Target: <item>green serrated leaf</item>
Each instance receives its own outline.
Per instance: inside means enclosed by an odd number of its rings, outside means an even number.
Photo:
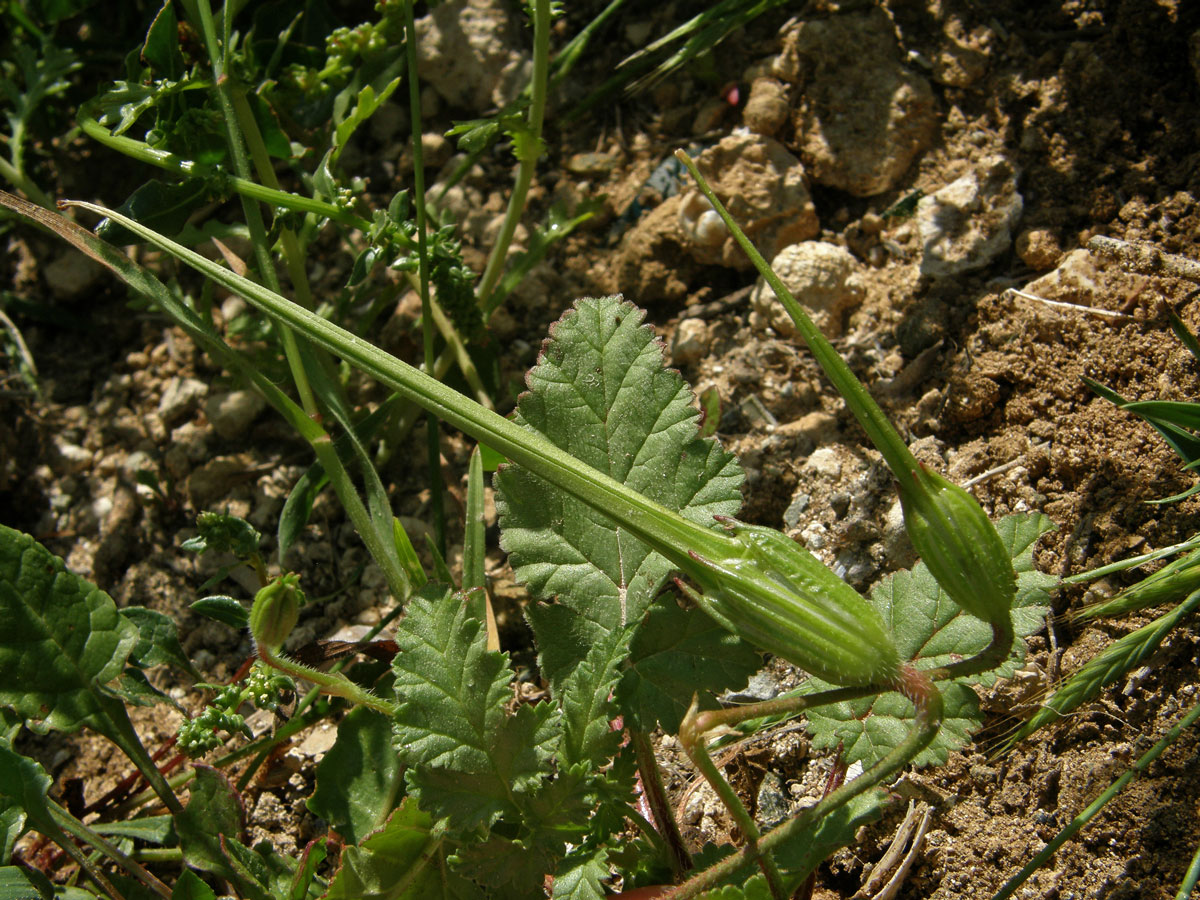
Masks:
[[[1038,513],[1006,516],[995,525],[1011,556],[1018,581],[1013,617],[1016,638],[1010,659],[993,671],[939,685],[945,701],[945,723],[930,745],[913,760],[916,766],[945,763],[950,751],[966,744],[970,735],[982,725],[977,696],[969,683],[991,684],[1016,670],[1024,656],[1024,638],[1042,628],[1048,607],[1048,590],[1057,580],[1034,570],[1032,559],[1033,546],[1041,535],[1054,528],[1048,517]],[[963,612],[941,591],[927,568],[919,562],[914,568],[885,579],[872,591],[870,599],[891,631],[902,658],[911,660],[920,668],[932,668],[980,653],[991,641],[991,628],[985,623]],[[859,760],[868,767],[900,743],[908,732],[914,711],[912,705],[897,693],[889,693],[810,710],[808,719],[814,747],[828,749],[844,743],[843,757],[849,764]],[[804,684],[804,694],[830,689],[834,686],[815,677]]]
[[[398,651],[393,663],[396,696],[400,706],[393,727],[401,761],[411,767],[407,775],[411,788],[420,795],[423,808],[436,810],[439,816],[451,816],[455,828],[469,828],[481,823],[489,825],[512,807],[514,795],[537,787],[548,774],[548,762],[558,737],[558,721],[549,705],[523,706],[511,717],[505,709],[512,698],[511,677],[507,654],[487,651],[481,598],[464,600],[441,589],[437,597],[428,589],[411,601],[397,632]]]
[[[27,720],[41,720],[46,727],[67,731],[78,729],[85,721],[105,715],[94,688],[119,676],[138,638],[137,628],[120,614],[110,597],[92,584],[67,570],[64,563],[27,535],[0,525],[0,620],[5,624],[0,639],[0,705],[8,705]]]
[[[808,723],[814,749],[834,750],[842,744],[842,758],[849,764],[860,761],[866,768],[888,753],[908,736],[915,711],[911,703],[897,693],[887,693],[868,698],[825,706],[808,711]],[[938,686],[944,698],[944,716],[941,728],[931,743],[912,760],[916,767],[945,764],[950,750],[966,745],[970,735],[981,726],[981,718],[978,697],[968,685],[950,682]],[[812,678],[805,686],[805,692],[830,689],[831,685]]]
[[[453,897],[444,863],[445,839],[428,814],[423,812],[410,797],[391,815],[383,828],[369,837],[358,847],[347,847],[342,854],[340,866],[331,881],[323,900],[434,900]]]
[[[563,712],[562,738],[557,757],[561,765],[568,766],[583,762],[597,768],[614,755],[621,740],[620,732],[610,728],[610,721],[616,713],[611,698],[620,676],[619,667],[628,655],[632,629],[620,629],[610,632],[592,647],[582,663],[565,679],[557,697]]]
[[[129,662],[141,668],[147,668],[162,664],[170,664],[200,681],[202,677],[192,664],[180,644],[177,627],[173,619],[160,612],[142,607],[135,606],[122,609],[121,614],[138,628],[138,639],[129,657]]]
[[[712,441],[697,439],[697,417],[690,391],[678,373],[665,367],[661,343],[642,323],[645,313],[617,297],[581,299],[555,326],[538,363],[526,378],[531,389],[520,397],[516,421],[550,439],[556,445],[635,490],[701,524],[712,525],[714,515],[734,515],[739,508],[742,474],[735,458]],[[557,600],[580,614],[578,639],[587,647],[606,632],[640,622],[672,569],[670,563],[602,514],[571,498],[519,467],[502,467],[495,478],[503,545],[518,577],[537,597]],[[557,685],[584,656],[571,658],[544,658],[557,664],[543,673]],[[560,637],[554,633],[537,633],[539,647],[553,646]]]
[[[960,610],[939,588],[926,567],[919,562],[911,571],[900,572],[880,582],[871,594],[871,599],[891,631],[902,658],[914,660],[919,668],[932,668],[977,654],[987,647],[991,640],[991,626]],[[1024,638],[1042,629],[1049,604],[1049,591],[1058,580],[1034,569],[1032,555],[1037,540],[1055,525],[1043,514],[1018,514],[1005,517],[996,522],[997,531],[1012,560],[1017,576],[1017,591],[1012,610],[1015,640],[1012,656],[999,668],[967,680],[991,686],[998,678],[1011,676],[1024,657]]]
[[[306,805],[313,813],[327,820],[332,828],[349,844],[358,844],[384,821],[392,809],[401,783],[402,772],[399,759],[392,745],[392,726],[386,717],[365,707],[357,707],[339,723],[337,740],[318,765],[316,770],[317,786]]]
[[[762,665],[762,655],[698,610],[681,608],[673,599],[667,598],[653,606],[632,644],[629,667],[623,675],[618,693],[629,724],[644,731],[652,731],[657,721],[669,733],[675,733],[694,696],[699,694],[702,706],[716,706],[711,695],[728,689],[743,686]]]
[[[489,900],[526,900],[531,897],[542,896],[545,876],[557,860],[546,849],[520,840],[501,837],[493,837],[485,842],[464,845],[457,849],[451,861],[457,874],[478,884],[484,889]]]
[[[705,892],[699,896],[705,900],[772,900],[771,892],[763,875],[759,874],[751,877],[742,885],[729,885],[710,891]]]
[[[552,706],[544,703],[522,706],[514,716],[506,717],[497,729],[488,750],[487,771],[474,772],[443,766],[420,766],[410,769],[406,776],[411,793],[419,797],[422,807],[431,811],[436,817],[449,819],[451,828],[457,833],[492,825],[504,815],[518,815],[520,811],[516,803],[543,786],[549,774],[548,759],[559,739],[559,722]]]
[[[552,900],[601,900],[608,895],[601,882],[611,876],[607,849],[601,848],[581,849],[568,854],[560,864],[554,879]]]

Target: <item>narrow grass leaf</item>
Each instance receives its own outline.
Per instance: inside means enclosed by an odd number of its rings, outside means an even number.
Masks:
[[[1164,638],[1200,606],[1200,590],[1196,590],[1171,611],[1159,617],[1152,622],[1121,638],[1093,657],[1081,668],[1063,681],[1055,692],[1021,728],[1005,741],[1002,752],[1008,750],[1044,726],[1060,720],[1082,705],[1098,696],[1103,687],[1119,680],[1139,666],[1158,648]]]

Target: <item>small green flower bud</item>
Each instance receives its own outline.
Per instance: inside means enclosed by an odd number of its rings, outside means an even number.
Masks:
[[[1007,623],[1016,591],[1016,578],[1011,559],[994,526],[972,495],[938,474],[921,467],[913,472],[910,483],[900,482],[900,495],[906,527],[914,548],[946,594],[966,612],[991,624]]]
[[[299,576],[294,573],[288,573],[275,579],[257,592],[249,617],[249,626],[252,635],[257,642],[271,649],[280,647],[296,624],[304,597],[298,586]]]
[[[695,556],[687,572],[702,586],[702,593],[687,590],[694,600],[720,624],[753,645],[780,656],[816,676],[839,685],[850,686],[892,683],[900,669],[899,655],[878,613],[863,597],[796,542],[776,530],[730,522],[731,535],[744,548],[740,557],[710,560]]]

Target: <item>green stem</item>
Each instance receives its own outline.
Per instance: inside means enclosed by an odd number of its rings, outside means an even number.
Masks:
[[[863,774],[829,794],[816,804],[771,831],[760,839],[756,848],[747,846],[679,886],[661,895],[661,900],[688,900],[713,887],[740,868],[754,861],[759,853],[768,853],[791,840],[799,833],[875,785],[891,777],[930,743],[940,728],[943,715],[943,703],[941,694],[925,674],[910,667],[903,668],[894,683],[876,687],[900,692],[916,705],[916,715],[911,732],[903,741]]]
[[[154,760],[146,750],[135,730],[121,701],[114,697],[96,695],[107,714],[106,718],[112,727],[104,730],[104,735],[114,742],[138,769],[153,791],[163,803],[171,814],[176,815],[182,813],[182,806]]]
[[[399,710],[398,705],[389,702],[362,688],[344,676],[333,672],[327,673],[299,663],[279,654],[277,650],[259,641],[258,655],[264,662],[292,677],[309,681],[319,686],[327,693],[344,698],[356,704],[366,706],[392,719]]]
[[[227,144],[237,177],[250,181],[251,170],[233,98],[234,90],[226,70],[230,26],[231,4],[224,6],[224,40],[219,42],[209,0],[194,0],[213,71],[216,92],[226,129]],[[259,275],[268,289],[278,292],[280,287],[260,206],[256,201],[242,195],[241,202],[255,255]],[[295,335],[290,329],[281,329],[281,337],[286,358],[304,410],[311,416],[315,416],[318,410],[300,354]]]
[[[897,479],[921,470],[919,464],[889,420],[841,356],[819,329],[750,241],[746,237],[699,172],[693,160],[681,149],[674,154],[687,168],[708,200],[722,218],[731,234],[772,289],[795,324],[798,331],[827,376],[841,395]]]
[[[1198,847],[1189,866],[1179,890],[1176,896],[1175,900],[1189,900],[1192,896],[1195,887],[1200,878],[1200,847]]]
[[[418,259],[419,291],[422,307],[423,367],[426,373],[431,373],[435,362],[434,327],[429,286],[429,261],[420,104],[420,89],[417,71],[417,35],[414,18],[413,0],[405,0],[403,5],[414,169],[414,203],[418,242]],[[440,461],[440,433],[438,419],[434,412],[427,410],[427,443],[428,475],[436,548],[444,556],[446,551],[445,536],[445,519]]]
[[[533,72],[531,83],[531,97],[526,122],[528,134],[516,141],[519,159],[519,168],[502,227],[489,256],[477,295],[479,304],[487,310],[490,296],[501,278],[511,242],[525,206],[525,202],[541,151],[541,141],[546,101],[549,64],[549,44],[550,0],[532,0],[534,35]]]
[[[1016,875],[1005,884],[991,900],[1007,900],[1036,871],[1052,857],[1064,843],[1072,838],[1093,819],[1098,812],[1135,778],[1147,770],[1157,757],[1200,718],[1200,705],[1196,705],[1150,749],[1091,804],[1077,816]]]
[[[48,209],[53,209],[54,201],[44,192],[26,175],[7,160],[0,156],[0,175],[16,188],[26,194],[31,200]]]
[[[59,816],[55,815],[55,806],[48,803],[47,808],[50,817],[39,821],[38,830],[54,841],[79,867],[89,877],[113,900],[124,900],[123,896],[111,883],[104,874],[80,849],[66,832],[60,822]]]
[[[761,834],[756,823],[729,782],[718,769],[707,751],[702,732],[693,727],[698,709],[698,701],[694,697],[692,706],[682,723],[679,736],[680,742],[699,771],[716,793],[741,830],[751,858],[762,870],[774,900],[787,900],[787,894],[784,889],[783,877],[774,858],[760,852]]]

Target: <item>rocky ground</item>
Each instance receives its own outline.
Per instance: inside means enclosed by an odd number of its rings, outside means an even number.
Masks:
[[[1079,378],[1088,375],[1132,399],[1196,397],[1197,364],[1169,331],[1163,310],[1173,303],[1194,330],[1200,317],[1185,280],[1132,273],[1084,248],[1102,234],[1200,260],[1200,7],[1175,0],[1025,4],[930,0],[924,3],[813,2],[761,17],[725,42],[710,61],[566,123],[566,112],[625,55],[686,17],[685,3],[625,16],[575,74],[548,119],[547,148],[527,214],[536,223],[551,203],[602,198],[601,214],[553,250],[492,323],[506,383],[516,389],[548,326],[579,295],[619,292],[645,308],[686,379],[721,396],[720,436],[747,468],[745,519],[785,527],[860,588],[911,560],[887,472],[751,270],[690,187],[664,167],[676,147],[690,148],[732,211],[928,463],[972,488],[989,512],[1044,511],[1058,526],[1035,554],[1041,570],[1063,576],[1177,542],[1196,532],[1197,500],[1150,506],[1194,481],[1151,428],[1093,395]],[[129,305],[123,289],[71,252],[29,228],[6,231],[5,288],[56,311],[50,321],[15,316],[39,370],[40,397],[22,390],[12,355],[0,399],[0,521],[31,532],[123,603],[142,603],[180,616],[189,654],[214,681],[230,675],[249,649],[186,610],[208,572],[179,547],[199,510],[228,508],[272,535],[285,495],[309,462],[304,446],[155,313]],[[1000,758],[988,751],[1040,692],[1114,639],[1149,621],[1150,613],[1078,628],[1056,617],[1034,640],[1022,677],[983,698],[993,717],[981,740],[942,769],[913,775],[934,814],[897,896],[904,898],[988,896],[1196,701],[1198,638],[1180,629],[1146,667],[1095,703]],[[1198,841],[1194,738],[1186,736],[1029,882],[1028,898],[1172,898]],[[495,89],[463,95],[462,48],[431,51],[424,64],[432,122],[422,142],[443,174],[456,164],[439,130],[502,99],[506,75],[523,64],[519,29],[507,45],[496,28],[469,81]],[[302,572],[309,595],[332,593],[367,557],[333,503],[323,498],[288,564]],[[799,731],[766,736],[726,762],[741,790],[758,799],[765,784],[789,802],[820,774]],[[482,263],[512,180],[508,156],[488,156],[445,201],[466,237],[468,263]],[[381,198],[405,184],[412,161],[402,114],[386,114],[348,155]],[[303,763],[323,745],[317,734],[292,750],[293,764],[255,794],[257,828],[302,842]],[[139,175],[95,178],[111,154],[79,141],[46,148],[59,162],[55,193],[118,205]],[[816,897],[848,897],[860,889],[900,821],[883,821],[823,870]],[[311,636],[377,621],[387,591],[369,566],[358,589],[325,604],[301,623]],[[398,514],[420,530],[429,502],[419,451],[387,471]],[[662,747],[685,821],[699,835],[721,831],[668,742]],[[489,559],[506,641],[520,648],[520,592],[497,550]],[[87,742],[50,760],[59,778],[115,776]],[[414,354],[413,304],[402,300],[379,339],[400,355]],[[469,444],[448,433],[442,439],[452,511],[458,509]],[[336,292],[352,257],[330,242],[314,260],[316,282]],[[1081,587],[1055,595],[1057,615],[1085,601]],[[569,10],[565,36],[591,17]],[[1116,579],[1091,588],[1102,595],[1127,582]],[[241,309],[230,299],[220,311],[230,321]]]

